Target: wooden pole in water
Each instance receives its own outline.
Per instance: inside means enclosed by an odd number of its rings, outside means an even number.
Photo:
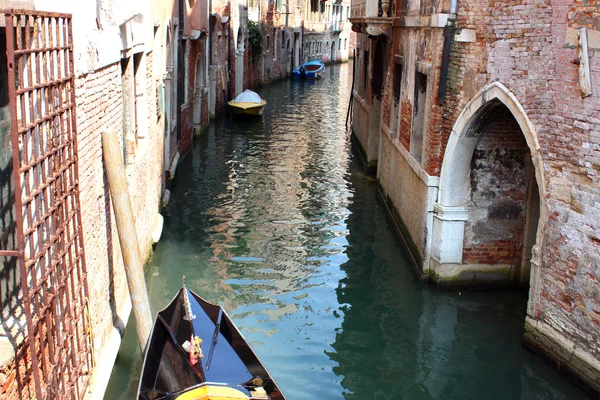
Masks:
[[[107,175],[123,259],[136,327],[139,344],[143,353],[152,328],[152,320],[144,274],[135,225],[122,156],[122,151],[115,132],[102,132],[102,138],[103,156]]]

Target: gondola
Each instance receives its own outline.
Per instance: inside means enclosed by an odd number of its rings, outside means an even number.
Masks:
[[[138,400],[229,400],[236,399],[285,400],[284,395],[242,335],[222,308],[207,302],[190,290],[184,285],[168,306],[158,313],[145,354],[138,391]]]

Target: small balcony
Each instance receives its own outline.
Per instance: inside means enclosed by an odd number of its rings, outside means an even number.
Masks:
[[[352,24],[352,30],[358,33],[364,33],[375,37],[381,35],[391,37],[391,31],[393,19],[392,17],[393,13],[391,8],[393,3],[391,0],[353,0],[351,4],[351,12],[349,20]]]

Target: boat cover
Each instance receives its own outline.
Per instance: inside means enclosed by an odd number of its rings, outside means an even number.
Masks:
[[[261,98],[258,94],[252,91],[247,89],[236,97],[235,100],[236,103],[244,103],[242,102],[251,103],[262,103],[263,100]]]

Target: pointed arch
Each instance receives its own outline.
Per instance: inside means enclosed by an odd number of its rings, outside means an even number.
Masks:
[[[442,165],[437,202],[434,207],[434,224],[433,229],[431,274],[443,280],[469,275],[477,279],[500,279],[503,273],[490,272],[490,278],[485,277],[486,271],[473,265],[463,265],[463,247],[465,224],[469,219],[469,211],[466,206],[470,188],[471,161],[479,138],[479,133],[492,115],[505,107],[515,119],[522,133],[528,148],[539,194],[539,216],[531,260],[530,290],[534,293],[540,281],[539,276],[540,255],[539,250],[543,245],[546,216],[546,184],[538,137],[534,126],[514,94],[500,82],[493,82],[485,87],[469,101],[457,118],[447,144]]]
[[[543,174],[543,164],[539,151],[539,144],[535,128],[526,114],[523,108],[514,95],[501,82],[493,82],[481,90],[465,107],[459,115],[452,131],[446,148],[440,176],[440,186],[438,198],[438,204],[445,206],[457,206],[463,204],[467,192],[466,188],[468,183],[468,167],[471,159],[465,155],[472,154],[476,141],[474,137],[468,137],[469,130],[477,129],[475,125],[481,116],[491,111],[489,107],[493,107],[493,100],[497,100],[507,107],[519,125],[527,143],[535,169],[535,174],[541,195],[546,193],[545,182]]]

